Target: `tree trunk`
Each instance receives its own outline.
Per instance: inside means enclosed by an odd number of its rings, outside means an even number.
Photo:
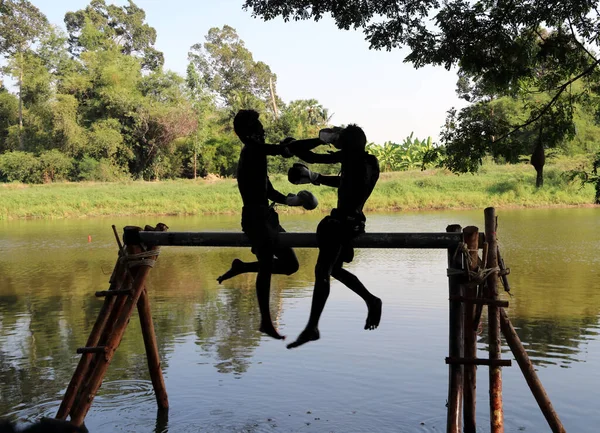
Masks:
[[[21,51],[20,56],[20,62],[19,69],[20,67],[19,76],[19,135],[18,133],[19,141],[19,150],[24,150],[23,143],[22,133],[23,127],[23,112],[22,93],[23,77],[24,73],[23,71],[24,67],[23,62],[23,54]]]
[[[538,139],[532,154],[530,162],[534,167],[537,173],[536,183],[536,187],[539,188],[543,186],[543,168],[545,164],[545,153],[544,146],[542,140],[542,129],[540,128]]]
[[[272,79],[272,77],[270,77],[270,92],[272,105],[274,114],[274,118],[277,119],[278,117],[276,101],[274,89]]]
[[[538,169],[536,168],[537,175],[536,178],[536,186],[537,188],[541,188],[543,185],[543,166]]]
[[[197,179],[197,152],[195,148],[194,151],[194,179]]]

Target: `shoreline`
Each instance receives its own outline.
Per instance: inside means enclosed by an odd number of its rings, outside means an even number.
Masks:
[[[33,185],[23,184],[0,184],[0,221],[31,220],[55,220],[105,217],[154,216],[236,215],[240,213],[242,204],[235,179],[199,179],[195,180],[169,180],[158,182],[130,181],[109,183],[88,182]],[[379,181],[364,209],[365,213],[437,211],[482,209],[492,206],[498,209],[591,208],[600,206],[593,204],[594,192],[592,185],[581,186],[565,179],[563,166],[547,166],[545,184],[541,189],[535,189],[535,171],[527,165],[489,165],[483,166],[479,174],[458,176],[441,169],[381,173]],[[309,185],[293,185],[287,181],[287,176],[273,175],[271,180],[275,188],[284,194],[305,189],[316,195],[319,201],[318,207],[311,211],[278,205],[278,213],[283,214],[315,213],[324,215],[337,205],[337,194],[334,188]]]
[[[539,210],[552,209],[600,208],[600,204],[557,204],[535,205],[521,205],[517,204],[495,205],[491,203],[482,207],[477,206],[453,207],[437,207],[407,208],[398,208],[392,209],[386,208],[370,209],[364,214],[374,214],[408,212],[430,212],[482,210],[487,207],[493,207],[498,210],[539,209]],[[27,216],[12,218],[0,218],[1,222],[53,220],[84,219],[137,216],[140,217],[178,217],[201,216],[232,216],[237,214],[241,215],[241,210],[239,211],[207,212],[201,213],[146,213],[142,214],[136,213],[122,213],[91,215],[84,214],[80,215],[58,216]],[[294,210],[290,211],[278,209],[279,215],[292,214],[315,214],[324,215],[328,214],[332,209],[306,211]]]

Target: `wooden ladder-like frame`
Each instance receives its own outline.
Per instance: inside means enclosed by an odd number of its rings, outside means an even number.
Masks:
[[[137,235],[142,229],[138,227],[129,226],[124,228],[124,247],[120,241],[113,225],[119,248],[119,256],[109,282],[111,287],[106,291],[96,292],[95,296],[106,298],[85,346],[76,350],[81,357],[56,416],[57,419],[65,419],[69,416],[72,423],[76,425],[82,424],[102,381],[136,306],[138,310],[152,383],[159,408],[164,410],[169,406],[167,394],[161,367],[145,281],[159,254],[161,247],[155,246],[147,248],[140,242],[136,242]],[[144,231],[166,231],[167,226],[160,222],[156,227],[146,226]]]

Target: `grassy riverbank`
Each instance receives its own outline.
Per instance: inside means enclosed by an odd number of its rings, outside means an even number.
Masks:
[[[241,203],[235,179],[198,180],[156,182],[84,183],[63,183],[42,185],[0,184],[0,219],[43,218],[68,218],[116,215],[124,216],[131,215],[177,215],[235,213],[240,211]],[[366,206],[367,211],[483,208],[488,206],[503,207],[537,207],[590,205],[593,201],[593,190],[590,184],[582,189],[578,183],[569,183],[562,174],[569,166],[562,163],[548,164],[545,173],[545,186],[539,190],[535,188],[535,172],[530,165],[484,165],[477,175],[455,175],[445,170],[436,170],[382,173],[377,186]],[[327,212],[335,206],[336,192],[333,188],[290,184],[284,176],[273,176],[272,180],[275,187],[283,193],[296,192],[301,189],[308,189],[317,195],[320,205],[314,212]],[[300,209],[281,206],[279,212],[304,212]]]

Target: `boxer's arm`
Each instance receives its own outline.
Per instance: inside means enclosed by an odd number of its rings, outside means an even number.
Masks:
[[[317,182],[322,185],[328,186],[336,188],[339,188],[341,182],[341,178],[340,176],[336,176],[326,175],[319,174],[317,178]]]
[[[267,179],[267,198],[279,204],[286,204],[286,196],[285,196],[280,192],[275,189],[268,178]]]
[[[340,163],[342,159],[341,151],[332,152],[328,153],[317,153],[310,151],[302,151],[294,154],[302,160],[308,163],[318,163],[329,164]]]

